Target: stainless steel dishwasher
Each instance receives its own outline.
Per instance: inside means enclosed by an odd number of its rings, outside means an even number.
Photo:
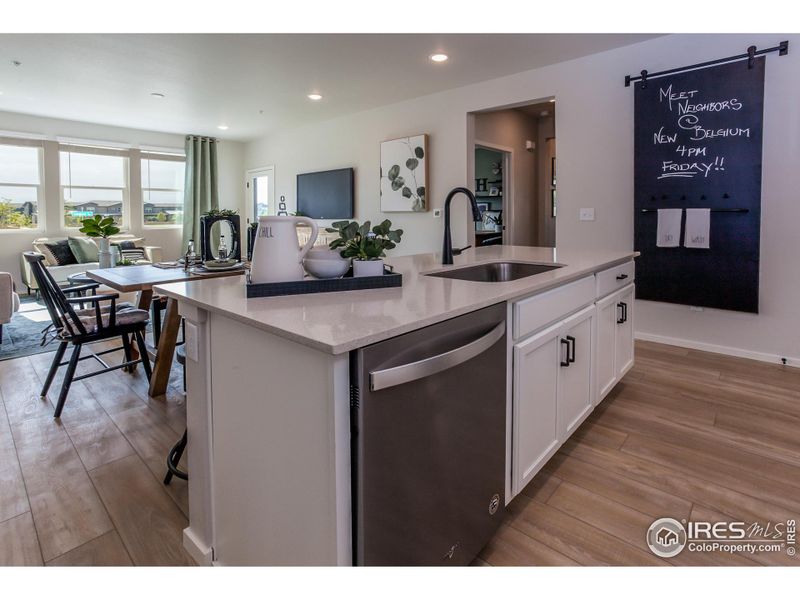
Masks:
[[[506,406],[506,305],[498,304],[354,351],[351,356],[351,423],[353,467],[354,561],[360,565],[468,565],[497,529],[504,517]]]

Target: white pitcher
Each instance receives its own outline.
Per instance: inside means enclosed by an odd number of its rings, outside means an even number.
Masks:
[[[265,283],[303,280],[304,275],[302,261],[305,255],[315,243],[318,233],[317,224],[310,218],[299,216],[260,216],[252,255],[251,270],[251,283]],[[296,226],[302,222],[310,226],[312,231],[307,243],[301,248],[298,240]]]

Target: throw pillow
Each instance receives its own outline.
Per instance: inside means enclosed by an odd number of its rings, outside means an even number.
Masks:
[[[70,248],[68,240],[61,240],[59,241],[43,243],[52,255],[55,265],[62,266],[62,265],[77,264],[77,260]]]
[[[87,238],[68,237],[68,243],[70,248],[78,263],[91,263],[98,262],[99,258],[98,259],[99,248],[94,240]]]
[[[45,266],[56,266],[57,264],[56,260],[49,248],[45,245],[45,241],[33,242],[33,247],[34,251],[44,256],[44,262]]]

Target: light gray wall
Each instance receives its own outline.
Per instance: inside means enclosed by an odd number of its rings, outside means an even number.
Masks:
[[[647,68],[650,72],[741,53],[751,44],[766,48],[788,38],[791,47],[800,47],[800,35],[683,35],[668,36],[615,50],[344,117],[278,134],[247,144],[245,159],[247,168],[275,164],[276,191],[294,202],[294,179],[296,172],[347,166],[357,169],[357,219],[390,217],[408,233],[398,250],[405,254],[439,249],[443,224],[430,213],[383,215],[379,208],[378,183],[379,141],[420,132],[430,134],[430,195],[433,207],[440,207],[447,190],[458,185],[468,185],[468,112],[555,97],[558,150],[558,193],[557,246],[591,250],[596,248],[631,249],[633,245],[633,89],[623,87],[624,76]],[[769,355],[800,357],[800,281],[796,258],[800,253],[800,238],[797,234],[800,212],[796,190],[800,188],[800,102],[800,53],[791,51],[787,57],[769,56],[767,60],[764,128],[764,159],[762,195],[761,315],[752,315],[713,310],[690,312],[688,307],[638,301],[636,327],[639,332]],[[454,246],[466,244],[467,211],[455,210]],[[597,219],[591,223],[577,220],[580,207],[595,207]]]
[[[555,119],[552,115],[547,117],[542,117],[539,121],[537,145],[536,149],[537,171],[538,180],[537,181],[538,237],[539,244],[543,246],[556,246],[556,218],[552,217],[551,196],[551,168],[549,164],[551,156],[547,149],[548,139],[555,138]],[[556,173],[558,176],[558,166],[556,166]]]
[[[184,137],[180,135],[138,130],[5,112],[0,111],[0,131],[32,134],[49,138],[65,137],[104,142],[113,142],[129,144],[134,147],[144,146],[183,149]],[[0,231],[0,270],[12,273],[19,287],[21,283],[19,271],[19,256],[21,252],[32,249],[31,242],[38,237],[65,237],[68,233],[61,228],[59,186],[57,160],[45,165],[44,193],[45,199],[46,231]],[[237,209],[243,215],[244,203],[244,144],[240,142],[222,141],[219,146],[218,157],[220,203],[223,208]],[[141,212],[141,204],[131,197],[131,228],[126,231],[145,238],[145,244],[163,247],[165,259],[178,256],[181,251],[181,228],[144,228],[138,216]]]

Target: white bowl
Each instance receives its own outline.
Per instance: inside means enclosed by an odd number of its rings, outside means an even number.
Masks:
[[[341,257],[339,250],[332,250],[325,246],[318,246],[310,249],[306,255],[306,259],[321,260],[346,260]]]
[[[306,271],[311,275],[317,278],[322,279],[341,278],[349,269],[350,265],[348,261],[339,257],[338,260],[323,258],[307,258],[303,260],[303,265]]]

